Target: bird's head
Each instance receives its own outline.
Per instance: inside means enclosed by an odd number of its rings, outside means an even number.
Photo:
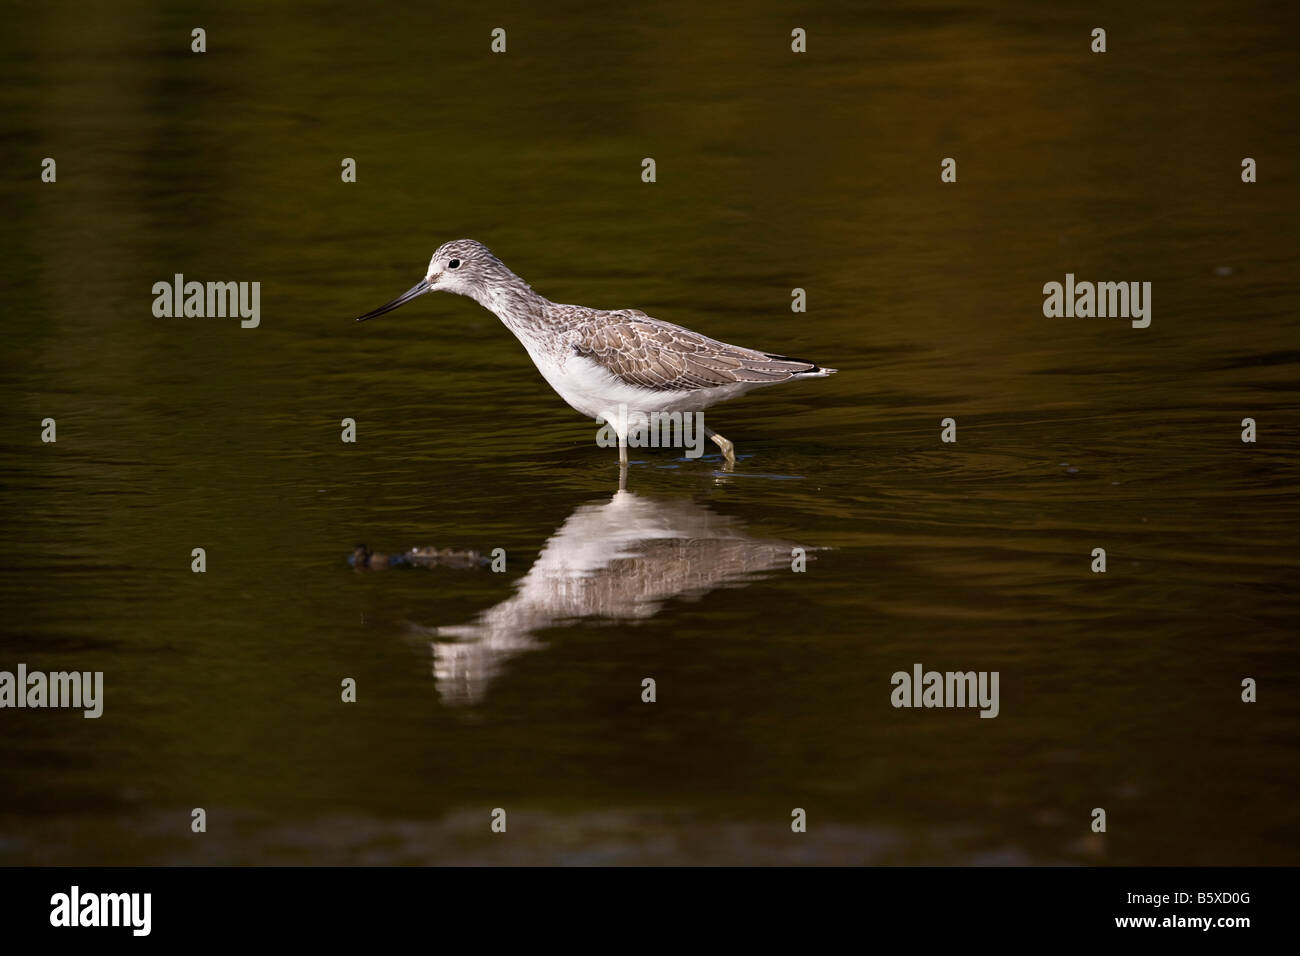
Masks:
[[[402,295],[372,311],[358,317],[356,321],[364,321],[389,312],[426,293],[436,291],[451,292],[476,298],[495,281],[512,274],[483,244],[471,239],[459,239],[445,243],[433,254],[425,277]]]

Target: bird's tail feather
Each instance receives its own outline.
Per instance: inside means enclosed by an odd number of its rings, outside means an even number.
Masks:
[[[793,357],[768,353],[762,353],[773,362],[764,370],[782,371],[796,377],[825,377],[838,371],[837,369],[821,367],[812,361]]]

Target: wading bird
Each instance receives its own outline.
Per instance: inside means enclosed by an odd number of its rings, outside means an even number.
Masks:
[[[806,360],[727,344],[632,309],[608,311],[551,302],[537,293],[478,241],[462,239],[445,243],[433,254],[426,276],[401,296],[357,319],[362,322],[391,311],[428,292],[443,291],[468,296],[493,313],[515,334],[544,378],[569,405],[582,414],[609,423],[618,432],[620,464],[626,466],[628,423],[648,419],[654,413],[693,413],[760,387],[798,379],[825,377],[837,371]],[[734,443],[707,427],[704,433],[719,447],[730,466],[735,462]]]

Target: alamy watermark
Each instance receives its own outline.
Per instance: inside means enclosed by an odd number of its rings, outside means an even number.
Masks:
[[[134,936],[148,936],[151,931],[151,893],[104,893],[82,892],[79,886],[74,884],[68,893],[56,893],[51,896],[50,925],[54,927],[130,927]]]
[[[895,689],[891,692],[891,705],[896,708],[926,707],[965,708],[980,707],[980,718],[996,718],[1000,712],[999,693],[999,671],[982,671],[952,672],[924,671],[921,663],[915,663],[911,672],[897,671],[890,677]]]
[[[260,323],[260,282],[211,282],[185,281],[182,274],[175,274],[173,282],[159,281],[152,286],[154,296],[153,313],[155,317],[239,317],[241,328],[256,328]]]
[[[600,427],[595,443],[602,448],[619,447],[621,434],[626,436],[626,445],[631,448],[683,448],[688,459],[702,457],[706,435],[703,412],[644,412],[629,409],[621,403],[616,412],[595,418]]]
[[[1129,318],[1133,328],[1147,328],[1151,322],[1152,282],[1076,282],[1073,273],[1066,273],[1064,284],[1052,280],[1043,286],[1043,315],[1047,317],[1108,317]]]
[[[25,663],[18,663],[16,672],[0,671],[0,708],[83,708],[83,718],[92,719],[100,717],[103,711],[103,672],[58,671],[54,672],[28,671]]]

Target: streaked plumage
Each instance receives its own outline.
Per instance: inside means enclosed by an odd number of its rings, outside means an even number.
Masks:
[[[443,244],[432,257],[426,277],[397,299],[358,318],[358,322],[383,314],[428,291],[448,291],[469,296],[494,313],[516,335],[545,379],[570,406],[585,415],[615,424],[631,415],[658,412],[696,412],[759,387],[801,378],[824,377],[836,371],[806,360],[731,345],[633,310],[606,311],[548,301],[537,293],[479,242],[461,239]],[[726,439],[709,429],[709,437],[719,445],[729,462],[734,462],[733,446]],[[626,447],[620,446],[620,460],[626,462]]]

